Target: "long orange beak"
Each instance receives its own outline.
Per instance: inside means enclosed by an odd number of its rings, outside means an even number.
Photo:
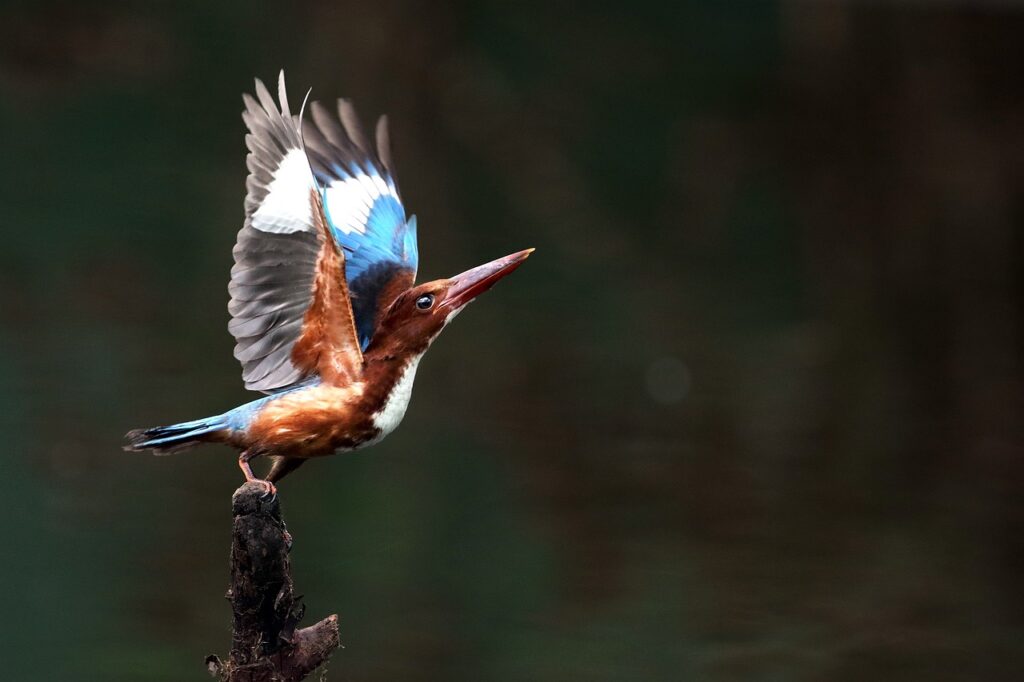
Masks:
[[[520,266],[535,249],[529,248],[492,261],[464,272],[450,279],[450,286],[441,305],[450,308],[460,308],[470,302],[478,296],[492,287],[497,281],[506,276]]]

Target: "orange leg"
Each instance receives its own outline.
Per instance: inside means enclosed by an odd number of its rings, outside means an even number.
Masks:
[[[240,455],[238,460],[239,466],[243,473],[247,482],[251,482],[259,484],[265,489],[266,494],[271,495],[276,495],[276,487],[269,481],[256,478],[250,466],[249,461],[258,454],[246,449]]]

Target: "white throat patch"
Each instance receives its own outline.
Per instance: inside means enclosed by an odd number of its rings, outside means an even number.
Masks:
[[[446,317],[444,323],[445,328],[466,306],[470,305],[468,302],[457,308],[452,310]]]
[[[395,383],[383,407],[371,416],[373,425],[382,432],[374,441],[378,441],[388,435],[401,423],[410,400],[417,367],[423,355],[422,353],[412,358]]]

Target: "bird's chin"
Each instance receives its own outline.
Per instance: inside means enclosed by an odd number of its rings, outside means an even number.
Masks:
[[[451,309],[447,313],[444,322],[444,326],[447,326],[468,304],[468,302],[462,305]]]

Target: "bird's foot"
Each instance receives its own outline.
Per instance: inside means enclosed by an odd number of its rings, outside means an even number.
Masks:
[[[251,469],[250,461],[256,454],[253,450],[246,450],[241,453],[238,460],[239,466],[247,482],[259,484],[264,490],[264,498],[271,496],[276,496],[277,491],[273,483],[268,480],[260,479],[256,478]]]
[[[276,496],[277,492],[276,486],[268,480],[252,478],[248,480],[248,482],[257,484],[264,489],[263,498]]]

